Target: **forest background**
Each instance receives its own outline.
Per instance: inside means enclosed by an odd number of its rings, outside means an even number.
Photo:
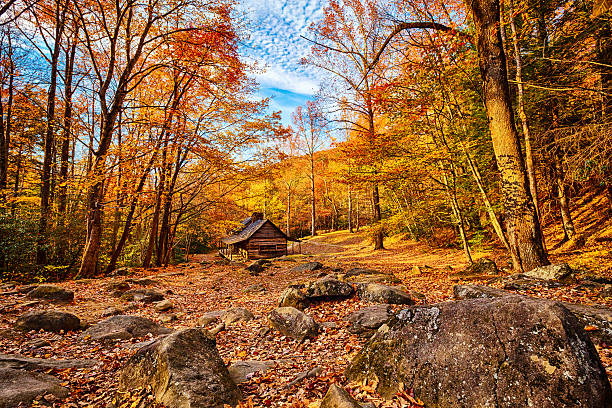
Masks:
[[[3,280],[50,281],[107,274],[120,266],[161,266],[182,260],[187,254],[210,249],[246,215],[259,210],[292,237],[309,237],[322,230],[368,230],[374,247],[383,250],[386,236],[401,234],[406,239],[428,241],[431,245],[462,247],[468,264],[472,261],[472,247],[491,246],[506,252],[513,268],[523,270],[548,263],[547,251],[555,247],[578,248],[611,236],[575,228],[572,218],[575,202],[588,193],[608,197],[604,212],[612,212],[611,125],[612,99],[612,49],[610,13],[605,3],[576,0],[479,0],[466,5],[452,1],[376,0],[331,1],[305,40],[313,44],[311,54],[301,62],[317,69],[325,79],[317,98],[296,110],[291,127],[283,126],[279,112],[270,112],[268,100],[257,98],[254,75],[261,68],[240,55],[240,43],[249,35],[249,23],[230,0],[121,1],[11,0],[0,6],[0,272]],[[541,225],[561,225],[563,239],[546,243]]]

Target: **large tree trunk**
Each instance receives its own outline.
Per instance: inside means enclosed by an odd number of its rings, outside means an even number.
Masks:
[[[506,68],[506,60],[499,29],[499,16],[500,11],[499,0],[476,0],[466,3],[472,14],[475,26],[480,68],[484,86],[484,98],[489,120],[489,126],[495,154],[501,177],[508,237],[511,250],[514,269],[526,271],[549,263],[543,244],[541,228],[530,190],[511,105]]]
[[[8,55],[9,80],[8,87],[8,98],[6,106],[6,118],[5,120],[4,104],[0,98],[0,192],[8,187],[8,175],[9,155],[11,139],[12,109],[14,90],[15,65],[13,61],[13,56],[12,39],[10,31],[7,28],[7,38],[8,46],[6,47]],[[3,91],[2,86],[0,86],[0,92]]]
[[[517,83],[518,107],[518,111],[523,131],[525,146],[525,154],[526,168],[529,181],[530,190],[536,211],[539,219],[540,219],[537,182],[536,176],[531,133],[527,116],[525,110],[524,91],[522,69],[522,60],[521,56],[517,29],[515,21],[513,2],[515,0],[508,0],[510,24],[511,27],[516,69],[515,78]]]
[[[55,139],[55,102],[57,85],[58,67],[60,49],[62,37],[64,29],[64,23],[63,19],[60,15],[60,4],[56,1],[55,28],[55,32],[54,45],[51,57],[51,62],[50,83],[48,91],[46,117],[47,121],[44,144],[44,155],[41,182],[41,191],[40,195],[41,199],[39,225],[37,245],[37,265],[43,265],[47,263],[47,249],[48,244],[47,235],[47,228],[50,216],[51,174],[51,168],[53,163]]]

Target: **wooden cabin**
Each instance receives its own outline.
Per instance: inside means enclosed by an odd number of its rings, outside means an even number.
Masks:
[[[263,218],[263,214],[255,212],[251,217],[247,218],[241,222],[242,226],[232,234],[220,240],[224,246],[220,249],[219,253],[226,258],[232,260],[262,259],[271,258],[287,255],[287,240],[296,241],[289,238],[273,223],[269,220]]]

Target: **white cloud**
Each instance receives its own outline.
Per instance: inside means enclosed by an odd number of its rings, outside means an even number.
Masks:
[[[250,20],[250,37],[245,52],[252,58],[259,62],[266,68],[266,72],[256,76],[263,87],[275,88],[306,95],[313,95],[318,89],[319,79],[312,70],[300,64],[301,59],[309,54],[311,44],[299,35],[308,36],[308,27],[322,16],[323,7],[327,4],[327,0],[241,0],[240,9],[246,13]]]

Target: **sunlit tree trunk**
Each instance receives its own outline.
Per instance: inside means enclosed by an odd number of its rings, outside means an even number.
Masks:
[[[543,244],[541,228],[529,187],[529,183],[520,147],[519,136],[515,126],[508,85],[505,56],[499,31],[499,0],[477,0],[466,3],[472,14],[475,26],[479,62],[484,88],[484,98],[489,120],[489,126],[495,154],[501,178],[508,237],[512,256],[514,269],[526,271],[549,263]]]

